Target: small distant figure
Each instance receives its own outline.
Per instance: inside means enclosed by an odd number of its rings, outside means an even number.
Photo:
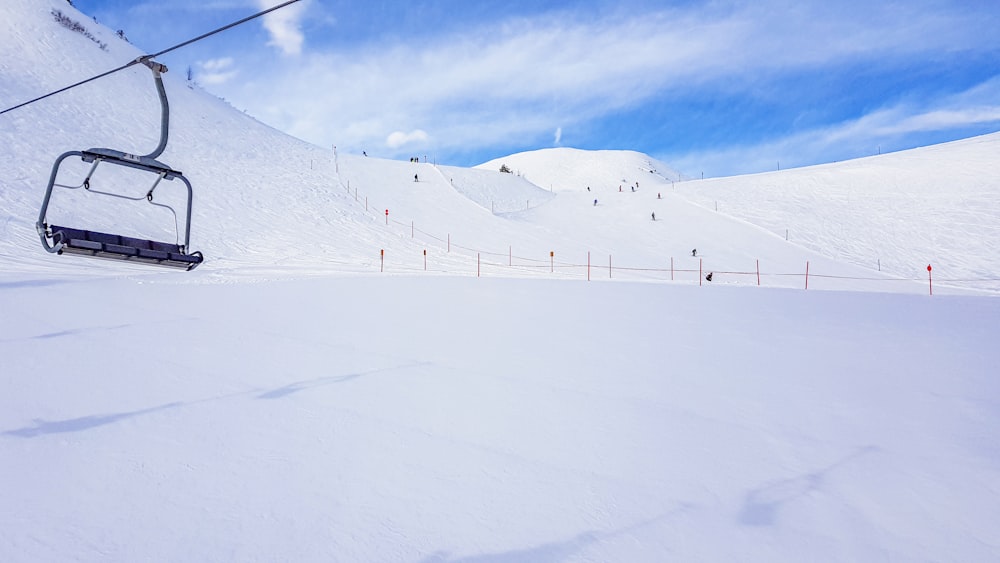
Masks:
[[[636,181],[635,186],[637,188],[639,187],[639,183],[640,182]]]
[[[587,188],[588,193],[589,192],[591,191],[591,190],[589,186]]]
[[[619,188],[619,192],[622,192],[622,187],[620,184]]]
[[[596,198],[593,203],[594,206],[597,206],[598,202],[598,201]]]
[[[697,249],[693,249],[692,252],[692,256],[695,257],[697,256]]]
[[[367,157],[367,155],[366,151],[363,151],[363,156]]]
[[[657,195],[657,199],[661,199],[661,195],[659,192]]]
[[[416,173],[414,176],[414,182],[418,182],[419,180],[418,181],[418,176]]]
[[[652,220],[654,221],[656,220],[655,213],[654,211],[651,215],[652,216]]]
[[[710,272],[705,276],[706,281],[711,282],[713,277],[713,273],[711,272]]]
[[[634,187],[632,187],[631,191],[634,192],[636,191],[636,188]]]

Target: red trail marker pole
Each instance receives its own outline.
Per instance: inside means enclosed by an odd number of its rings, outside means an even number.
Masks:
[[[587,255],[588,259],[587,268],[587,279],[589,282],[591,278],[590,274],[591,264],[591,254],[589,250]]]
[[[554,273],[554,251],[550,251],[550,273]]]
[[[674,262],[673,257],[670,258],[671,270],[671,281],[674,281]]]
[[[927,269],[928,273],[929,291],[929,295],[933,295],[932,282],[932,266],[928,263]]]
[[[760,275],[759,264],[759,260],[758,258],[756,262],[757,278],[757,285],[760,286]]]
[[[805,289],[808,290],[809,270],[809,262],[808,260],[806,264],[805,283]]]
[[[380,249],[380,272],[384,272],[384,249]]]
[[[385,211],[386,220],[386,224],[388,227],[388,221],[389,211],[387,208]]]
[[[424,266],[424,271],[428,270],[427,269],[427,250],[425,249],[423,250]]]

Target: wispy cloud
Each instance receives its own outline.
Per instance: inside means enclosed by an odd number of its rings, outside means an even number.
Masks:
[[[765,141],[718,147],[694,152],[657,155],[677,168],[688,171],[689,175],[697,175],[700,170],[714,170],[713,175],[727,175],[789,167],[868,156],[897,148],[909,148],[916,143],[905,141],[914,135],[980,126],[1000,128],[1000,97],[1000,78],[994,78],[967,90],[922,104],[907,102],[876,110],[853,119]]]
[[[753,3],[710,3],[646,13],[613,13],[597,19],[566,12],[537,17],[519,17],[471,26],[461,32],[409,41],[405,38],[323,48],[316,41],[304,49],[301,30],[302,6],[287,14],[283,9],[280,24],[267,24],[273,43],[286,53],[301,52],[303,56],[257,67],[252,80],[228,83],[220,94],[269,124],[321,145],[336,143],[346,149],[379,146],[402,152],[415,140],[443,153],[486,147],[550,142],[557,127],[582,125],[651,103],[672,104],[687,96],[724,94],[747,97],[770,95],[774,82],[802,72],[816,74],[826,68],[907,66],[929,57],[1000,50],[1000,37],[992,31],[1000,16],[921,1],[887,4],[796,2],[788,0],[765,0]],[[931,126],[951,120],[974,119],[963,106],[955,114],[897,115],[897,127]],[[420,130],[427,136],[417,139],[406,133]]]
[[[415,145],[419,145],[427,141],[429,137],[425,131],[417,129],[408,133],[397,131],[388,135],[385,145],[391,149],[395,149]]]
[[[234,60],[230,57],[224,57],[224,58],[201,61],[198,64],[197,80],[204,86],[211,86],[224,84],[238,76],[239,71],[234,68]]]
[[[275,11],[263,16],[263,25],[270,35],[268,45],[276,47],[286,55],[297,55],[301,53],[304,40],[304,36],[301,30],[301,22],[310,0],[304,0]],[[257,0],[258,8],[267,9],[279,5],[284,0]]]

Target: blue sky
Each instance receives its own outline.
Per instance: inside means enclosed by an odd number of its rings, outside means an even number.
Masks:
[[[431,2],[303,0],[272,15],[162,57],[174,72],[191,70],[200,86],[269,125],[321,146],[337,145],[339,150],[393,158],[425,156],[444,164],[473,165],[514,152],[560,146],[590,149],[629,149],[648,153],[691,177],[741,174],[841,160],[1000,131],[1000,5],[994,0],[797,1],[785,0],[729,1],[444,1]],[[75,7],[113,29],[123,29],[132,43],[147,52],[155,52],[275,4],[280,0],[74,0]]]

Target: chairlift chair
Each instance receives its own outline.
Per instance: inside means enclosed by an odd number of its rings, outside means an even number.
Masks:
[[[168,68],[145,57],[139,57],[135,62],[147,66],[152,72],[161,105],[161,131],[159,144],[153,152],[141,156],[106,148],[93,148],[81,151],[68,151],[58,157],[53,166],[36,226],[43,246],[48,252],[127,261],[190,270],[202,263],[203,254],[189,251],[193,191],[190,183],[182,173],[157,160],[166,147],[169,127],[169,107],[161,75]],[[69,189],[84,189],[88,193],[135,201],[145,200],[152,205],[165,208],[172,212],[175,218],[176,239],[174,243],[163,242],[53,224],[48,221],[47,213],[54,187]],[[91,185],[91,180],[98,166],[103,163],[130,168],[155,175],[155,179],[145,196],[136,197],[97,189]],[[154,192],[163,180],[171,181],[180,180],[186,188],[186,207],[182,241],[175,210],[171,206],[154,200]],[[66,159],[75,156],[92,165],[80,185],[56,184],[60,167]]]

